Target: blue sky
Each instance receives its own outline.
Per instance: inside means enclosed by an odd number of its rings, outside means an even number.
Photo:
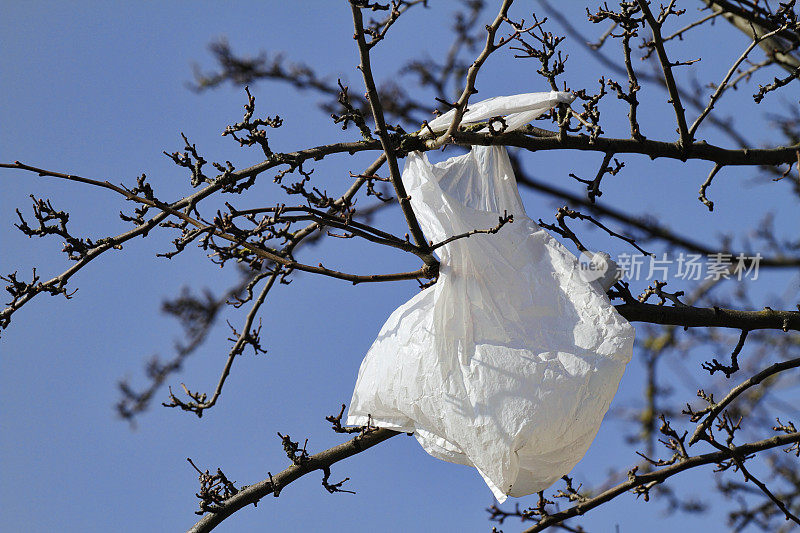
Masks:
[[[176,531],[194,523],[196,476],[185,457],[203,468],[219,468],[242,485],[256,482],[288,465],[275,432],[309,440],[309,450],[318,451],[342,442],[323,419],[350,398],[360,362],[388,313],[417,292],[413,282],[351,287],[347,282],[305,275],[271,293],[264,311],[264,342],[269,354],[238,359],[220,403],[200,420],[183,412],[154,406],[133,429],[115,417],[116,383],[123,376],[141,385],[143,362],[155,352],[168,358],[180,331],[177,323],[159,313],[160,302],[184,285],[222,291],[237,277],[234,271],[218,269],[194,248],[169,261],[154,255],[169,248],[172,235],[163,231],[98,260],[73,279],[79,290],[72,300],[42,296],[17,313],[0,341],[0,460],[2,467],[0,518],[9,531]],[[258,150],[241,149],[219,132],[242,117],[243,90],[227,86],[197,95],[186,88],[193,61],[211,67],[206,45],[224,35],[238,51],[276,50],[350,83],[353,91],[362,92],[348,5],[320,2],[5,3],[0,28],[4,37],[0,57],[0,159],[129,184],[144,171],[164,199],[188,194],[188,177],[160,153],[182,149],[181,131],[211,160],[233,160],[239,168],[260,160]],[[334,467],[333,478],[350,477],[348,487],[359,494],[327,494],[314,473],[224,523],[218,531],[290,530],[488,531],[485,509],[493,498],[475,471],[429,458],[411,438],[399,437]],[[717,242],[721,232],[753,229],[766,209],[775,209],[783,236],[792,235],[797,206],[784,185],[758,178],[757,171],[725,170],[709,192],[717,207],[711,214],[695,197],[710,166],[625,156],[626,169],[604,182],[602,201],[634,213],[646,213],[699,240]],[[74,233],[96,238],[121,232],[125,227],[116,214],[131,208],[108,192],[4,170],[0,174],[0,273],[17,271],[26,278],[34,265],[48,279],[69,266],[57,239],[31,241],[13,228],[16,207],[30,214],[30,194],[51,198],[56,208],[69,210]],[[270,138],[276,152],[352,139],[316,107],[320,97],[277,84],[254,85],[258,114],[283,116],[286,124]],[[407,13],[373,55],[377,79],[393,76],[398,65],[420,54],[446,51],[451,4]],[[646,504],[629,495],[594,513],[583,522],[591,530],[618,531],[700,529],[720,517],[663,517],[658,503]],[[387,272],[416,268],[414,259],[368,245],[337,241],[302,251],[300,259],[362,272]],[[584,461],[572,473],[589,484],[610,469],[633,465],[636,456],[624,445],[625,426],[609,418]],[[529,63],[514,61],[506,50],[488,63],[477,82],[481,97],[547,89]],[[601,154],[544,153],[525,156],[532,175],[578,193],[584,189],[566,174],[594,175]],[[171,384],[212,391],[228,348],[224,321]],[[734,44],[728,49],[708,43],[699,52],[680,45],[675,52],[684,59],[700,55],[712,79],[719,79],[746,41],[722,26],[714,31]],[[641,121],[649,138],[673,140],[673,116],[663,93],[654,91],[642,96]],[[345,188],[349,172],[362,170],[374,157],[364,154],[321,162],[314,177],[331,192]],[[586,59],[580,46],[568,41],[570,88],[594,90],[604,68]],[[642,366],[634,359],[623,380],[614,407],[641,403]],[[550,199],[523,192],[530,217],[551,220],[555,205]],[[626,136],[625,108],[609,104],[608,135]],[[252,190],[252,204],[278,202],[278,188],[267,179]],[[630,250],[596,232],[584,232],[593,247],[617,254]],[[764,276],[760,291],[766,299],[785,290],[786,275]],[[711,472],[687,473],[680,482],[699,493]],[[402,235],[403,222],[397,210],[381,215],[378,222]],[[744,110],[735,118],[749,127],[764,127],[761,115]],[[712,130],[700,131],[710,142],[729,143]],[[761,107],[780,110],[780,97],[772,95]],[[749,89],[725,97],[745,105]],[[696,370],[705,353],[683,363]],[[776,140],[767,130],[759,141]]]

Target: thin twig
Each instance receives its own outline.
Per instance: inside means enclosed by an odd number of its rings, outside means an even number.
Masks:
[[[712,19],[722,14],[718,12],[714,12],[706,16],[683,27],[667,37],[663,38],[663,42],[667,42],[678,37],[679,41],[683,39],[683,33],[695,27],[699,26]]]
[[[590,208],[598,214],[609,217],[625,224],[641,230],[649,234],[651,238],[664,240],[679,247],[704,255],[713,255],[721,252],[717,249],[712,249],[705,244],[683,235],[677,234],[644,217],[638,218],[609,206],[590,202],[583,196],[579,196],[569,191],[554,187],[550,183],[532,178],[520,167],[518,158],[511,154],[511,159],[517,181],[520,186],[524,186],[548,195]],[[759,268],[794,268],[800,265],[800,257],[775,256],[777,257],[762,257],[759,261]]]
[[[800,358],[790,360],[776,363],[752,376],[735,387],[731,389],[725,397],[718,403],[713,404],[709,409],[705,417],[696,427],[689,440],[690,446],[699,441],[703,435],[711,425],[716,417],[731,403],[739,396],[748,389],[759,384],[767,378],[771,376],[785,371],[789,369],[800,367]]]
[[[699,196],[698,198],[702,203],[708,207],[709,211],[713,211],[714,202],[709,200],[706,195],[706,191],[711,184],[714,178],[719,171],[723,166],[717,162],[713,168],[704,182],[701,186],[699,190]]]
[[[426,146],[430,149],[437,149],[447,143],[458,129],[467,107],[470,96],[476,93],[475,82],[479,71],[488,57],[496,50],[509,42],[511,38],[501,39],[500,43],[495,43],[495,38],[497,31],[504,20],[507,20],[507,13],[514,0],[504,0],[496,17],[492,23],[486,27],[487,33],[486,42],[483,49],[470,66],[468,70],[464,88],[461,95],[454,106],[455,112],[451,123],[445,132],[437,138],[427,141]]]
[[[647,0],[637,0],[644,16],[653,33],[653,41],[663,72],[664,78],[670,98],[670,102],[674,109],[680,137],[679,142],[682,149],[688,150],[692,142],[692,138],[688,131],[685,115],[685,110],[682,105],[680,95],[672,71],[673,64],[670,61],[665,50],[663,38],[661,34],[661,23],[656,20],[651,11]]]
[[[275,282],[283,273],[280,269],[276,269],[269,277],[267,282],[252,305],[242,326],[241,331],[233,346],[229,351],[227,359],[211,399],[205,401],[196,393],[187,393],[194,400],[186,403],[170,393],[170,402],[162,405],[169,407],[179,407],[184,410],[194,412],[198,417],[202,417],[203,411],[214,406],[219,398],[235,359],[243,350],[246,344],[250,341],[252,326],[259,310]],[[206,397],[203,393],[202,398]]]
[[[505,212],[499,217],[499,221],[497,225],[491,228],[485,229],[475,229],[458,235],[452,236],[440,242],[430,246],[430,250],[434,250],[446,245],[456,240],[467,238],[476,234],[496,234],[505,224],[513,222],[513,216]]]
[[[710,98],[708,103],[694,122],[689,129],[688,134],[689,139],[693,139],[698,128],[707,115],[710,113],[716,103],[728,87],[728,83],[741,63],[745,61],[750,52],[762,41],[775,35],[786,27],[782,27],[761,36],[755,36],[750,44],[733,64],[717,87],[715,91]]]

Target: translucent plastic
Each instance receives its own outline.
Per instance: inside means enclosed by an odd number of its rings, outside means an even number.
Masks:
[[[571,103],[575,97],[569,93],[552,91],[548,93],[529,93],[491,98],[469,105],[461,120],[461,124],[469,124],[487,120],[494,117],[503,116],[506,123],[506,131],[510,131],[520,128],[560,103],[567,104]],[[455,112],[451,110],[429,122],[428,126],[435,132],[445,131],[450,126]]]
[[[426,452],[443,460],[476,467],[499,501],[543,490],[568,473],[587,451],[613,398],[632,351],[635,329],[612,307],[599,281],[587,281],[576,258],[526,215],[505,148],[495,146],[476,146],[467,154],[433,165],[423,153],[408,154],[402,178],[426,237],[435,242],[472,230],[496,226],[503,211],[514,214],[514,221],[502,227],[497,234],[478,234],[454,241],[437,250],[442,263],[437,284],[422,291],[391,314],[362,363],[348,414],[348,425],[368,424],[413,433]]]

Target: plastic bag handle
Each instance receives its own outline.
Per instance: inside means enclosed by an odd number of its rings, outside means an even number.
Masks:
[[[527,93],[507,96],[493,97],[476,103],[470,104],[462,119],[462,124],[468,124],[487,120],[493,117],[504,116],[507,126],[505,131],[512,131],[522,127],[559,104],[568,104],[575,100],[575,96],[567,92],[551,91],[549,92]],[[429,122],[428,127],[435,132],[446,131],[452,121],[456,110],[451,110]]]

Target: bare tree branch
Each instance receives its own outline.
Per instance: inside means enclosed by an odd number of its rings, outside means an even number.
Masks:
[[[190,533],[205,533],[211,531],[228,517],[240,509],[248,505],[257,503],[265,496],[272,494],[277,496],[283,488],[304,475],[313,471],[325,469],[338,462],[368,449],[398,434],[399,433],[386,429],[375,429],[362,435],[357,436],[349,441],[314,455],[309,456],[302,464],[294,464],[276,475],[270,475],[267,479],[244,488],[206,515],[187,531]]]
[[[361,7],[351,0],[351,8],[353,17],[355,32],[354,36],[358,44],[361,64],[358,66],[362,73],[367,90],[367,96],[373,115],[382,147],[388,162],[392,183],[408,226],[416,244],[422,250],[427,251],[427,243],[411,206],[409,197],[402,182],[394,147],[388,133],[379,97],[372,74],[369,55],[369,49],[365,40]],[[439,264],[432,255],[428,255],[424,259],[426,266],[435,266]]]
[[[524,533],[536,533],[572,517],[584,514],[588,511],[637,487],[652,487],[681,472],[704,465],[715,464],[727,458],[732,454],[743,456],[793,443],[800,442],[800,433],[792,433],[785,435],[780,435],[759,441],[734,447],[729,450],[721,451],[695,456],[657,470],[639,475],[631,472],[629,480],[603,492],[596,496],[565,510],[544,516],[536,525],[525,530]]]

